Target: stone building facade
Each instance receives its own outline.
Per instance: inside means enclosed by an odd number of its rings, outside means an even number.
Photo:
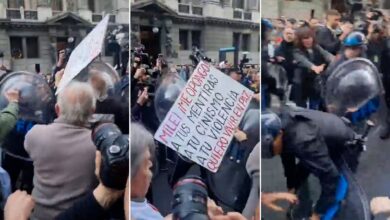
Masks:
[[[42,73],[50,73],[53,65],[55,65],[57,57],[57,51],[68,47],[68,37],[74,37],[76,46],[87,34],[102,18],[105,14],[110,13],[110,30],[121,24],[127,29],[129,25],[129,4],[128,0],[115,0],[111,1],[99,0],[0,0],[0,50],[3,54],[2,59],[0,56],[0,65],[3,64],[9,69],[16,71],[23,71],[35,72],[36,65],[39,65]],[[110,57],[104,57],[109,62],[112,58]]]
[[[327,10],[334,8],[342,12],[348,10],[351,4],[357,3],[361,3],[364,7],[368,6],[387,10],[390,9],[390,0],[262,0],[261,9],[262,17],[269,18],[279,18],[280,16],[284,16],[288,18],[305,19],[309,19],[313,14],[316,18],[320,19],[324,18],[324,15]]]
[[[168,57],[169,61],[176,64],[186,64],[191,63],[188,58],[194,45],[204,50],[208,57],[219,62],[219,50],[222,48],[229,48],[234,47],[238,49],[239,53],[238,57],[242,58],[242,52],[248,52],[251,59],[250,63],[259,64],[259,46],[260,42],[259,29],[260,23],[259,0],[152,0],[147,0],[137,1],[131,0],[131,28],[132,32],[131,41],[133,47],[140,43],[144,45],[148,53],[154,56],[161,53]]]

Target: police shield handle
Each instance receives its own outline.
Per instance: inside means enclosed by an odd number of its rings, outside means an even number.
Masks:
[[[178,96],[174,104],[164,118],[154,137],[158,141],[176,151],[183,156],[205,168],[213,172],[217,171],[230,143],[234,137],[242,141],[248,139],[245,134],[236,130],[243,117],[246,110],[253,96],[253,92],[207,63],[202,61],[197,66],[187,83]]]

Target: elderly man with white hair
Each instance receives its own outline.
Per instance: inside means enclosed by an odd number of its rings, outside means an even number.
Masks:
[[[93,189],[97,181],[94,174],[95,164],[95,156],[96,148],[91,139],[91,130],[87,128],[88,120],[95,110],[96,101],[92,87],[88,83],[72,82],[59,94],[55,109],[58,117],[52,124],[46,125],[36,125],[26,135],[24,146],[34,164],[34,187],[32,195],[36,203],[34,211],[32,215],[32,219],[48,220],[53,219],[60,213],[70,207],[77,200]]]

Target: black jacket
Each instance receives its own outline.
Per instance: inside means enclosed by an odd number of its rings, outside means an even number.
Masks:
[[[286,70],[289,82],[290,84],[292,81],[295,66],[294,61],[294,54],[293,56],[294,48],[294,44],[293,42],[289,43],[285,41],[282,41],[282,42],[275,52],[275,56],[279,56],[285,58],[285,60],[279,65],[282,65],[285,70]]]
[[[334,160],[345,148],[346,142],[351,140],[355,137],[355,133],[337,116],[328,113],[300,108],[287,107],[283,109],[281,117],[283,125],[283,148],[282,159],[289,188],[299,188],[300,184],[306,179],[309,173],[314,174],[320,181],[322,193],[315,207],[317,213],[322,214],[335,202],[336,191],[340,176],[339,172]],[[295,165],[295,157],[299,159],[301,164]]]
[[[341,42],[338,38],[338,37],[333,34],[333,33],[329,28],[325,27],[319,27],[316,32],[316,39],[319,45],[326,50],[332,54],[335,55],[338,53],[341,48]]]
[[[105,99],[106,100],[96,102],[96,109],[95,113],[98,114],[113,114],[115,118],[115,119],[114,123],[118,126],[123,134],[129,134],[129,110],[127,104],[123,104],[117,99],[110,97],[109,97]]]
[[[123,198],[119,200],[108,210],[104,210],[96,200],[91,191],[90,193],[83,198],[75,202],[73,206],[60,214],[56,218],[56,220],[94,220],[121,219],[125,219],[124,213]]]

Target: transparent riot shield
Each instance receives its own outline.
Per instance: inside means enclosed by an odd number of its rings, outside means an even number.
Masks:
[[[19,117],[24,120],[34,121],[35,123],[46,124],[50,122],[54,119],[55,115],[54,111],[55,97],[51,89],[45,79],[40,75],[27,72],[15,72],[6,76],[0,83],[0,109],[5,108],[8,104],[8,100],[4,97],[6,92],[11,89],[15,89],[20,92],[19,109]]]

